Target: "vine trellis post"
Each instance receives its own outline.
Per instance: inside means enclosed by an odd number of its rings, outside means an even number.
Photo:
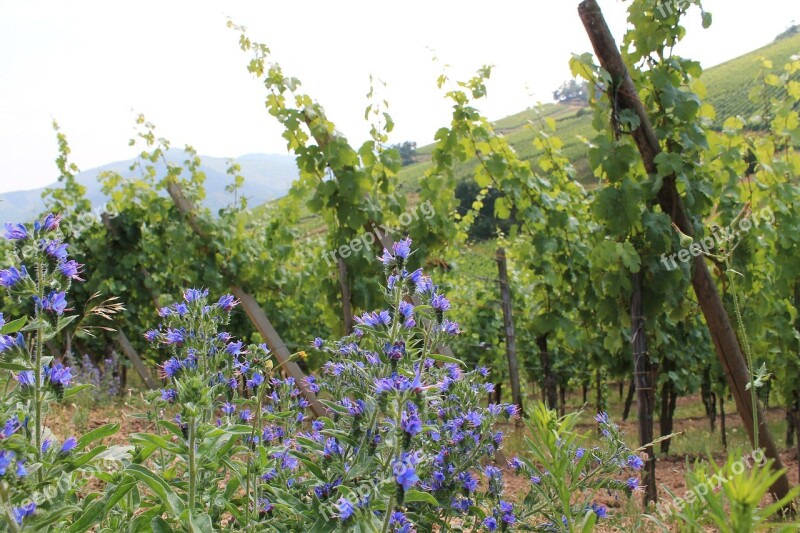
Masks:
[[[727,312],[703,256],[693,257],[691,280],[697,299],[703,313],[740,416],[751,440],[754,445],[754,418],[758,422],[760,445],[764,450],[766,457],[773,460],[772,467],[775,471],[784,469],[777,447],[767,426],[763,409],[759,405],[754,412],[747,389],[749,381],[749,372],[736,335]],[[641,156],[646,171],[651,175],[657,173],[655,158],[662,152],[658,137],[596,0],[583,0],[578,7],[578,12],[600,64],[620,85],[616,93],[616,101],[619,108],[633,111],[640,120],[640,126],[631,132]],[[694,235],[694,228],[690,216],[685,210],[676,185],[676,176],[672,174],[664,177],[657,199],[661,209],[683,233],[690,236]],[[790,485],[785,471],[770,488],[773,497],[779,500],[788,494]]]

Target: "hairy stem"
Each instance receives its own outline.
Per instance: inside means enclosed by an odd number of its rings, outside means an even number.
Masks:
[[[35,417],[34,421],[35,429],[35,442],[37,462],[41,463],[42,459],[42,368],[43,342],[43,328],[40,324],[36,331],[36,339],[34,369],[34,401]],[[44,297],[44,273],[45,267],[41,260],[37,264],[37,278],[36,283],[39,302],[35,307],[35,317],[37,322],[42,319],[41,303]],[[37,481],[42,482],[43,472],[41,468],[37,470]]]
[[[748,369],[748,375],[753,416],[753,432],[754,448],[759,450],[759,430],[758,401],[754,378],[754,365],[749,341],[744,324],[735,283],[731,269],[730,259],[726,257],[726,266],[729,273],[730,284],[736,317],[741,336],[741,342],[743,346],[746,358]]]
[[[193,416],[189,421],[188,436],[188,451],[189,473],[189,487],[188,502],[190,513],[193,513],[195,508],[196,488],[196,478],[197,474],[196,469],[196,420]]]

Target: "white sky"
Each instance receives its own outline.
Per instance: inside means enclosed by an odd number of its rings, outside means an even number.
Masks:
[[[226,16],[248,27],[251,39],[266,42],[286,74],[301,78],[305,91],[325,105],[330,117],[353,142],[365,139],[369,127],[363,118],[370,73],[386,82],[391,113],[397,125],[391,141],[431,142],[434,131],[448,122],[449,107],[434,83],[442,67],[431,62],[434,54],[451,66],[451,78],[464,79],[484,63],[496,65],[482,111],[492,119],[515,113],[540,101],[550,101],[552,91],[569,76],[569,55],[591,50],[576,11],[578,0],[407,1],[244,1],[212,2],[204,0],[72,1],[0,0],[0,192],[33,188],[55,181],[56,141],[49,124],[55,117],[70,140],[73,160],[84,170],[135,155],[128,145],[136,113],[143,112],[177,148],[189,142],[203,155],[234,157],[253,152],[286,153],[278,127],[263,107],[264,88],[245,71],[248,57],[238,49],[237,34],[226,28]],[[715,15],[711,30],[700,29],[698,12],[692,14],[688,37],[679,52],[710,66],[767,44],[800,15],[798,0],[705,0],[706,9]],[[618,39],[624,28],[626,3],[615,0],[599,0]]]

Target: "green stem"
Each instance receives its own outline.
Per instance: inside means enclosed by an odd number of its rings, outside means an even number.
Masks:
[[[247,503],[244,510],[244,520],[245,528],[249,527],[249,521],[250,499],[251,495],[250,490],[250,475],[252,460],[248,459],[245,490],[246,492]]]
[[[742,317],[738,296],[733,277],[736,274],[730,274],[731,270],[730,260],[726,258],[726,266],[728,270],[734,307],[737,320],[741,335],[741,341],[744,348],[748,369],[748,375],[752,407],[754,449],[759,449],[759,430],[758,401],[754,379],[754,369],[751,350],[749,341]]]
[[[189,503],[189,509],[190,513],[193,513],[195,508],[196,488],[196,452],[195,448],[196,440],[196,419],[192,416],[189,420],[188,449],[189,475],[189,493],[188,497]]]
[[[11,532],[18,532],[22,529],[18,525],[12,513],[12,508],[8,494],[8,487],[4,482],[0,482],[0,504],[5,512],[7,519],[7,523]]]
[[[385,533],[388,531],[390,520],[392,513],[392,508],[394,504],[394,499],[396,495],[392,494],[389,500],[388,505],[386,510],[386,514],[381,532],[381,533]]]
[[[387,533],[395,499],[395,493],[392,493],[388,502],[384,522],[382,529],[382,533]],[[392,458],[399,458],[401,441],[398,435],[395,433],[395,440]],[[395,416],[395,420],[400,420],[401,416],[402,404],[403,403],[399,402],[395,404],[396,411]],[[391,459],[390,457],[389,467],[391,476]],[[396,491],[401,489],[396,487]]]
[[[37,462],[42,463],[42,399],[41,395],[42,385],[42,366],[43,344],[43,327],[39,325],[36,331],[36,339],[34,369],[34,401],[35,417],[34,421],[35,429],[35,442]],[[40,260],[37,265],[37,278],[36,282],[39,301],[40,303],[44,298],[44,265]],[[42,318],[40,307],[38,304],[35,310],[35,317],[38,323]],[[37,479],[41,484],[43,472],[41,468],[37,470]]]

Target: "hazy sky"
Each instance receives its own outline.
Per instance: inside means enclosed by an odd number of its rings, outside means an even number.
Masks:
[[[73,159],[83,170],[135,155],[128,145],[136,113],[143,112],[176,147],[191,144],[203,155],[236,157],[251,152],[286,153],[279,129],[263,107],[264,87],[245,71],[248,57],[238,49],[237,34],[225,27],[227,17],[248,27],[251,38],[267,43],[286,74],[302,79],[305,91],[325,105],[329,116],[352,141],[364,140],[369,128],[363,118],[370,73],[389,84],[384,93],[397,126],[391,140],[430,143],[435,130],[448,122],[449,107],[435,83],[444,63],[449,64],[452,79],[463,79],[483,64],[495,64],[487,101],[480,108],[489,118],[499,118],[551,98],[552,91],[569,76],[569,55],[591,50],[577,15],[577,0],[539,0],[482,2],[439,0],[393,2],[363,1],[151,1],[43,1],[0,0],[0,191],[34,188],[55,181],[56,141],[49,123],[57,118],[71,145]],[[711,66],[769,43],[795,19],[800,20],[800,3],[796,0],[706,0],[705,7],[715,15],[711,30],[701,30],[699,12],[692,13],[688,37],[679,52]],[[599,0],[616,36],[624,31],[626,1]]]

